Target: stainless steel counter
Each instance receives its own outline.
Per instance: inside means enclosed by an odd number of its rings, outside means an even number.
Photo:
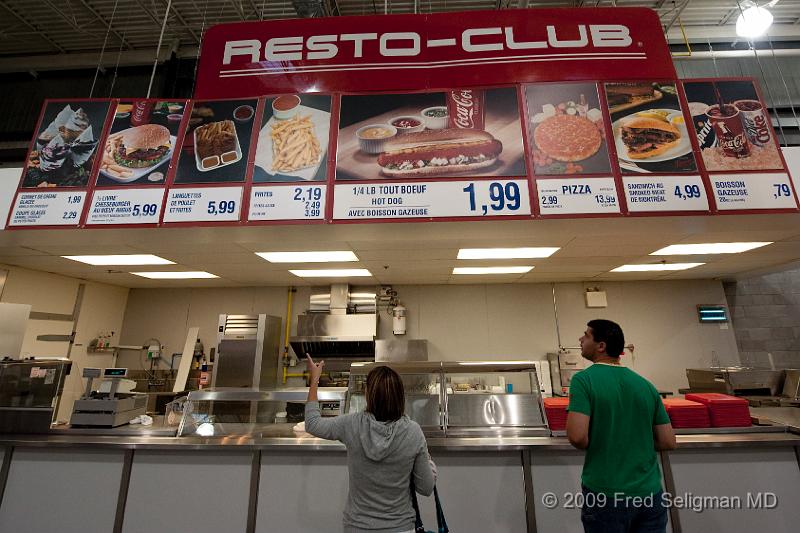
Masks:
[[[256,435],[216,437],[167,437],[134,433],[142,428],[119,428],[102,435],[63,429],[50,435],[0,435],[0,531],[49,531],[58,523],[60,533],[173,531],[266,533],[270,531],[327,532],[340,522],[348,487],[348,467],[343,444],[292,432],[293,423],[264,426]],[[439,471],[437,483],[453,531],[494,531],[498,533],[560,533],[580,530],[580,508],[545,506],[543,496],[549,493],[564,495],[579,491],[583,453],[572,448],[565,437],[429,437],[428,444]],[[775,494],[781,509],[772,511],[746,510],[735,513],[712,509],[701,513],[675,507],[669,511],[672,532],[712,531],[793,533],[800,520],[800,468],[800,434],[784,433],[740,433],[680,435],[678,451],[660,454],[665,487],[671,494],[742,495],[755,491]],[[419,498],[425,523],[436,523],[430,498]],[[181,494],[180,510],[163,502],[173,502]],[[308,512],[308,501],[314,502],[313,513]]]
[[[277,424],[266,429],[259,436],[183,437],[140,436],[121,432],[115,435],[73,434],[63,431],[49,435],[0,435],[0,446],[109,448],[130,449],[211,450],[234,449],[336,451],[345,451],[342,443],[317,438],[305,433],[298,434],[292,431],[292,424]],[[521,450],[530,448],[561,451],[573,449],[565,437],[450,437],[450,438],[427,438],[429,448],[450,451]],[[757,447],[800,446],[800,435],[789,433],[754,433],[678,435],[679,448]]]
[[[750,409],[752,416],[761,419],[765,419],[777,423],[785,425],[793,432],[800,433],[800,408],[794,407],[761,407]]]

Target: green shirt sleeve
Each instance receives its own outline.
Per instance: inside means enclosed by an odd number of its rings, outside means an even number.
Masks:
[[[655,388],[653,391],[655,395],[656,403],[656,408],[655,408],[653,425],[662,425],[672,423],[666,411],[660,396]]]
[[[570,383],[570,401],[567,411],[581,413],[591,417],[591,403],[589,395],[588,387],[581,373],[579,373],[574,375]]]

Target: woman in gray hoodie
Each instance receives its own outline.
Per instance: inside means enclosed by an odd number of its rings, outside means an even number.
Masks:
[[[308,433],[321,438],[341,441],[347,448],[349,479],[348,499],[344,511],[343,521],[345,533],[377,532],[392,533],[414,533],[415,516],[409,488],[412,477],[418,493],[428,496],[432,493],[435,482],[435,466],[430,459],[425,438],[419,425],[404,415],[405,398],[402,381],[395,371],[385,366],[376,367],[368,373],[366,387],[366,411],[327,418],[321,418],[317,396],[317,389],[324,362],[316,364],[309,356],[307,360],[310,383],[308,398],[305,408],[305,428]]]

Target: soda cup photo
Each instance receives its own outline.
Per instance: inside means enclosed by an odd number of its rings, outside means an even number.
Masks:
[[[690,111],[698,142],[701,149],[717,146],[717,139],[710,119],[707,114],[709,105],[701,102],[691,102],[687,105]]]
[[[450,126],[451,128],[484,130],[485,126],[485,96],[483,90],[470,89],[450,90],[447,99],[447,104]]]
[[[757,100],[737,100],[733,104],[739,112],[744,126],[748,141],[756,146],[763,146],[770,142],[771,138],[769,120],[768,116],[765,112],[761,103]]]
[[[718,144],[723,150],[724,156],[739,159],[749,157],[751,152],[750,148],[750,144],[745,133],[745,129],[739,111],[734,105],[728,104],[721,106],[717,104],[709,107],[706,113],[712,125],[717,138]]]
[[[134,102],[131,114],[131,119],[130,121],[132,126],[138,126],[150,123],[151,112],[154,106],[154,102],[146,100],[138,100]]]

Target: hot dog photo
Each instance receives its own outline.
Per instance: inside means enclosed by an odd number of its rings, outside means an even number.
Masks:
[[[516,88],[501,88],[482,90],[464,89],[432,93],[366,95],[342,95],[336,174],[336,180],[396,179],[440,177],[499,176],[522,176],[526,175]]]

